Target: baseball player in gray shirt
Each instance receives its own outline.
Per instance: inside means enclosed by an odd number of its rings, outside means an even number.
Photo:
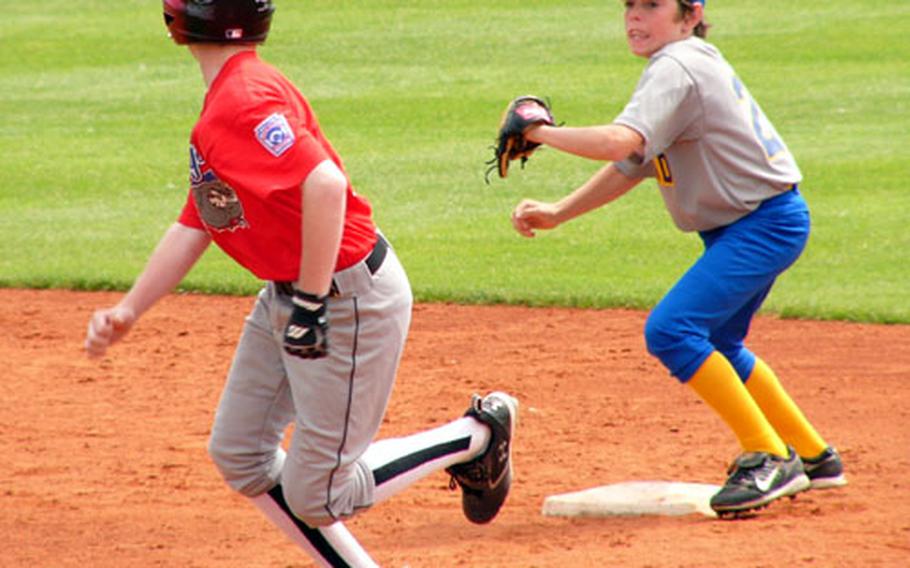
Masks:
[[[705,41],[704,0],[629,0],[624,2],[626,36],[631,51],[649,61],[629,102],[612,124],[578,128],[532,125],[524,132],[527,140],[590,159],[610,162],[574,192],[554,203],[523,199],[512,212],[512,225],[522,236],[533,237],[538,229],[550,229],[619,198],[649,176],[655,178],[672,219],[681,231],[697,231],[704,242],[704,252],[650,313],[644,330],[648,349],[681,383],[688,384],[728,425],[740,442],[742,452],[732,465],[725,485],[711,500],[711,506],[720,516],[734,516],[763,507],[778,498],[813,488],[837,487],[846,483],[839,455],[817,432],[783,388],[772,369],[743,345],[752,320],[779,275],[798,259],[810,234],[809,210],[797,187],[803,176],[785,143],[717,48]]]

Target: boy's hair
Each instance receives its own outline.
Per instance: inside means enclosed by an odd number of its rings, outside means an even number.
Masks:
[[[693,2],[692,0],[677,0],[679,8],[680,15],[684,16],[688,13],[694,11]],[[706,38],[708,29],[711,26],[703,20],[697,24],[693,31],[694,35],[700,38]]]

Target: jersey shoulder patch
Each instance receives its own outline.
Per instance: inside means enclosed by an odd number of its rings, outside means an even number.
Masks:
[[[275,157],[279,157],[291,147],[295,140],[294,134],[286,118],[283,114],[276,112],[266,118],[255,127],[255,135],[260,144]]]

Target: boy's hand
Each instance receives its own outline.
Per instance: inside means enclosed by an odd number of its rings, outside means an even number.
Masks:
[[[522,200],[513,211],[511,217],[511,221],[514,229],[522,235],[526,237],[535,237],[534,229],[552,229],[559,225],[555,206],[551,203],[547,203],[534,200]]]
[[[84,345],[85,350],[90,357],[100,357],[104,355],[108,347],[115,343],[128,333],[137,318],[132,308],[116,307],[98,310],[93,314],[89,322]]]

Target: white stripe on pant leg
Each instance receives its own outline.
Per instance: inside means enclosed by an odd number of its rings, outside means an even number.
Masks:
[[[265,493],[250,499],[254,505],[275,525],[287,536],[299,546],[323,568],[333,568],[312,545],[299,529],[292,518],[275,502],[269,494]],[[340,521],[331,525],[317,528],[318,530],[339,556],[345,559],[350,566],[357,568],[379,568],[379,566],[360,545],[354,537]]]
[[[464,417],[434,429],[404,437],[380,440],[369,445],[362,458],[371,471],[376,471],[391,463],[430,448],[465,438],[471,438],[468,447],[460,451],[445,454],[435,459],[421,463],[376,486],[373,499],[375,505],[404,490],[429,474],[446,468],[452,465],[470,460],[483,452],[489,443],[491,432],[488,426],[470,417]]]

